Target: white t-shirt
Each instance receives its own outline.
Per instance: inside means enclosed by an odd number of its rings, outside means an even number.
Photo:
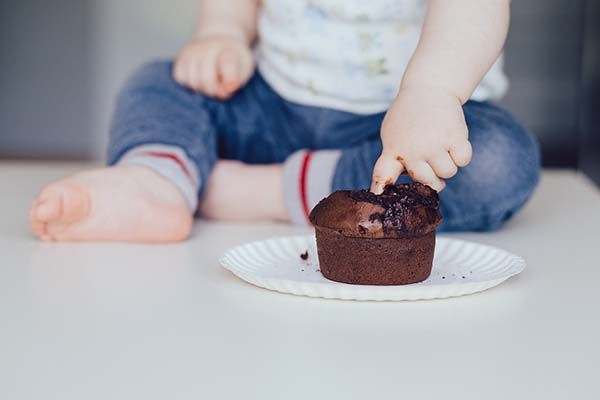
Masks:
[[[267,82],[285,99],[301,104],[329,108],[362,114],[369,114],[385,111],[397,93],[404,70],[417,45],[425,13],[426,0],[263,0],[259,21],[259,40],[256,49],[259,70]],[[478,86],[471,98],[477,100],[497,99],[503,95],[507,88],[507,80],[502,69],[502,58],[500,57]]]

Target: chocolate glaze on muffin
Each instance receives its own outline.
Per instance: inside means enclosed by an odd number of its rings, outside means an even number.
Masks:
[[[429,187],[418,183],[396,185],[388,185],[380,195],[376,195],[366,190],[352,191],[338,191],[324,199],[311,211],[310,218],[316,230],[317,245],[321,271],[326,278],[341,282],[358,284],[393,285],[419,282],[427,278],[431,271],[435,241],[435,228],[441,222],[438,193]]]
[[[439,198],[437,192],[429,187],[419,183],[386,186],[382,194],[376,195],[367,190],[351,191],[338,191],[325,198],[311,211],[310,218],[312,224],[319,227],[335,229],[345,236],[354,237],[405,237],[425,234],[434,230],[441,220],[439,212]]]

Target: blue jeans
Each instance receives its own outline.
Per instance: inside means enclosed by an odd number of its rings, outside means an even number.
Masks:
[[[219,158],[234,159],[249,163],[282,163],[293,153],[301,149],[321,150],[340,149],[341,154],[333,176],[331,191],[342,189],[369,188],[372,169],[382,149],[379,132],[384,113],[360,115],[329,109],[301,105],[284,100],[256,73],[249,82],[230,99],[225,101],[216,100],[182,87],[171,78],[171,62],[155,62],[143,66],[129,80],[119,95],[112,125],[108,156],[109,165],[115,164],[130,148],[149,143],[159,143],[181,147],[195,164],[202,182],[206,182],[213,166]],[[473,151],[472,162],[446,181],[447,186],[440,194],[443,220],[440,231],[491,230],[499,227],[526,203],[538,182],[540,163],[538,144],[532,135],[506,111],[488,102],[469,101],[463,106]],[[204,188],[201,184],[199,196]]]

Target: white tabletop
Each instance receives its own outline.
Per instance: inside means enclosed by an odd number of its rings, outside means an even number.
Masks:
[[[600,387],[596,381],[600,368],[600,265],[597,254],[600,243],[600,192],[585,178],[572,172],[545,172],[539,191],[524,211],[499,232],[487,234],[459,234],[451,236],[492,244],[523,256],[529,263],[525,272],[496,288],[476,295],[444,300],[393,303],[357,302],[315,299],[275,293],[244,283],[218,265],[218,256],[229,246],[249,240],[310,231],[283,225],[228,224],[199,221],[189,242],[173,245],[91,244],[51,244],[38,242],[27,233],[26,212],[33,195],[42,184],[83,166],[74,164],[25,164],[0,162],[0,256],[0,399],[236,399],[353,399],[390,398],[533,399],[600,398]]]

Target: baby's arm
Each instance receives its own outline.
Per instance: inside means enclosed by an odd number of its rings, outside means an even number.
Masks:
[[[449,178],[457,172],[457,168],[467,165],[471,158],[471,150],[462,107],[497,58],[502,48],[507,34],[509,19],[509,0],[430,0],[420,40],[404,74],[399,93],[387,113],[381,128],[383,151],[374,168],[371,190],[379,194],[387,183],[395,182],[404,169],[417,181],[427,184],[439,191],[444,187],[443,178]]]
[[[258,0],[198,0],[198,26],[193,40],[184,47],[176,59],[173,72],[175,80],[183,85],[207,95],[224,99],[229,97],[251,77],[254,65],[251,49],[251,45],[256,36],[256,22],[258,6]]]

